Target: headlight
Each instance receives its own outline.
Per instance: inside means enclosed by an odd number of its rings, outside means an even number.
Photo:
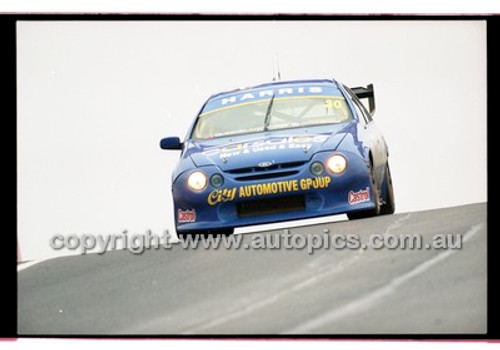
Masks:
[[[315,162],[311,164],[310,169],[311,173],[317,176],[318,176],[322,174],[324,170],[324,167],[322,163],[320,162]]]
[[[199,191],[203,190],[206,187],[207,183],[207,178],[205,174],[203,172],[199,171],[195,171],[189,175],[187,182],[188,185],[192,190]]]
[[[346,169],[347,165],[347,160],[342,155],[336,154],[329,158],[326,163],[328,168],[331,172],[335,174],[339,174],[343,172]]]

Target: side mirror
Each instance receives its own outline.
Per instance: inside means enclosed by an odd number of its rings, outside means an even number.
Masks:
[[[160,144],[160,148],[166,150],[181,150],[183,145],[180,141],[179,137],[169,137],[161,139]]]

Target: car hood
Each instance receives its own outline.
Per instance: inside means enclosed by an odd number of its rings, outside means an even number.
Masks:
[[[282,130],[264,133],[250,134],[210,140],[191,140],[186,142],[186,156],[190,157],[196,166],[200,167],[213,165],[218,166],[221,170],[226,171],[252,167],[264,167],[284,163],[308,161],[317,151],[335,150],[354,123],[350,122],[334,125]]]

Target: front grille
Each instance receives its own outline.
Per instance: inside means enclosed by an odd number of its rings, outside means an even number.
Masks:
[[[241,181],[262,180],[293,175],[298,174],[299,171],[288,171],[284,172],[263,173],[262,173],[255,175],[249,175],[245,176],[235,177],[235,179]]]
[[[267,171],[284,169],[288,169],[301,166],[305,164],[307,162],[287,162],[289,163],[274,164],[268,167],[252,167],[236,169],[232,170],[228,170],[227,173],[234,174],[243,174],[259,172],[263,172]]]
[[[238,203],[237,208],[238,217],[250,217],[264,215],[287,212],[305,210],[305,200],[303,195],[298,195],[296,196],[291,196],[278,198],[266,199],[242,202]]]

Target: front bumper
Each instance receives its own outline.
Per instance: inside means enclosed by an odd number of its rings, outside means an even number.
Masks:
[[[186,184],[190,171],[180,175],[172,186],[177,231],[203,230],[229,228],[332,215],[374,208],[373,193],[371,185],[369,164],[359,155],[349,152],[321,152],[314,155],[311,160],[285,172],[276,171],[267,173],[272,178],[241,180],[242,176],[220,171],[217,167],[213,166],[199,168],[209,177],[217,172],[224,176],[224,185],[216,190],[209,184],[203,191],[195,192],[189,189]],[[310,164],[315,161],[321,161],[324,165],[327,159],[335,153],[342,154],[348,161],[347,169],[341,174],[336,175],[324,170],[323,174],[316,176],[311,173]]]

